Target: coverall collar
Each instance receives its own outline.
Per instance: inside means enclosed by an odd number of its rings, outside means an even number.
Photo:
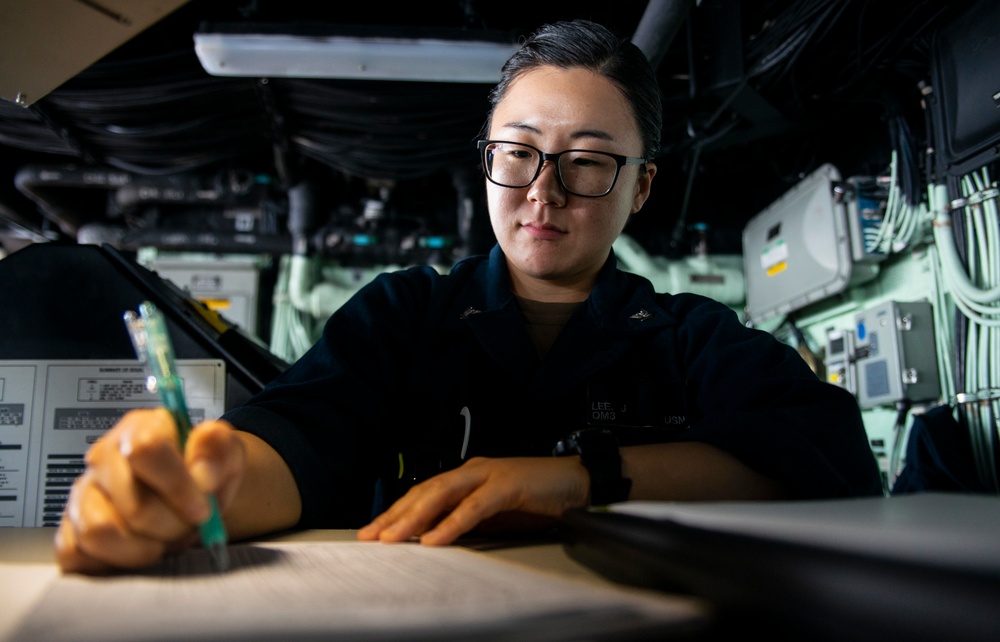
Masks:
[[[616,332],[645,331],[651,328],[657,328],[672,320],[671,315],[657,305],[651,283],[636,275],[629,275],[618,270],[616,255],[611,251],[605,263],[599,272],[593,290],[585,303],[596,324]],[[491,249],[485,275],[480,269],[461,299],[467,302],[476,289],[485,295],[482,308],[472,307],[481,312],[500,309],[508,305],[516,305],[510,286],[510,278],[504,253],[498,244]],[[639,279],[641,284],[638,288],[630,280]]]
[[[488,261],[477,266],[472,277],[457,298],[451,319],[469,326],[481,344],[499,365],[511,374],[552,390],[572,386],[614,360],[631,344],[628,339],[632,334],[656,330],[673,322],[672,316],[657,304],[654,290],[648,280],[616,270],[617,261],[612,251],[600,271],[593,292],[567,324],[544,362],[539,362],[510,287],[510,280],[505,257],[497,244],[491,251]]]

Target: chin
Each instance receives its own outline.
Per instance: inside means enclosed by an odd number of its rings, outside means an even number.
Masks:
[[[545,280],[555,279],[564,275],[566,267],[557,261],[546,259],[536,259],[528,259],[514,262],[514,266],[522,273],[533,278]]]

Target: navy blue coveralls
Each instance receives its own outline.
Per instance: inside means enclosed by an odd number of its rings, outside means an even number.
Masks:
[[[618,270],[612,252],[590,296],[574,313],[544,359],[540,360],[510,287],[504,256],[498,245],[489,255],[463,259],[445,276],[425,266],[380,275],[331,316],[317,345],[246,404],[227,413],[225,419],[267,441],[288,463],[303,501],[302,527],[344,528],[364,525],[408,486],[474,456],[550,456],[556,442],[574,430],[597,425],[613,428],[623,444],[674,441],[703,441],[730,453],[755,470],[783,485],[798,498],[819,498],[882,494],[880,478],[854,398],[844,390],[820,380],[794,350],[762,331],[744,327],[729,307],[695,294],[656,294],[647,279]]]

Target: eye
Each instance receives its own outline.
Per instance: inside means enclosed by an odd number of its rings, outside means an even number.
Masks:
[[[531,159],[534,155],[530,150],[523,148],[510,148],[505,150],[506,154],[516,159]]]
[[[573,166],[581,168],[600,168],[612,164],[612,159],[604,154],[593,152],[580,151],[569,154],[569,161]]]

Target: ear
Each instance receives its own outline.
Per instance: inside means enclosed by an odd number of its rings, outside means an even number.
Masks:
[[[631,214],[637,213],[642,207],[650,194],[651,184],[657,170],[655,163],[650,162],[645,165],[645,171],[638,176],[635,187],[631,210]]]

